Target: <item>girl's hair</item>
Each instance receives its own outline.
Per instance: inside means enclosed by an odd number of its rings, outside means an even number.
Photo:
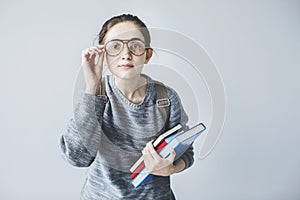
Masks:
[[[115,25],[122,22],[133,22],[140,30],[143,36],[144,36],[146,47],[150,47],[150,44],[151,40],[149,31],[145,24],[136,16],[129,14],[123,14],[121,15],[112,17],[104,23],[100,32],[98,35],[98,42],[99,44],[103,44],[105,42],[103,41],[106,35],[110,28],[111,28]]]

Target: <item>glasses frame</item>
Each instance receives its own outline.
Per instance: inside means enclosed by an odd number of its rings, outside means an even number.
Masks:
[[[127,47],[127,48],[131,54],[135,55],[136,56],[142,56],[149,48],[150,50],[150,47],[146,47],[146,46],[145,42],[138,38],[133,38],[128,40],[114,39],[109,41],[105,43],[104,48],[107,54],[111,56],[117,56],[123,51],[124,47],[125,43]],[[107,48],[107,44],[113,41],[117,41],[122,42],[123,45],[119,53],[115,55],[112,55],[108,53]],[[141,54],[136,54],[130,50],[129,46],[128,45],[129,42],[134,41],[137,40],[143,43],[145,46],[144,52]]]

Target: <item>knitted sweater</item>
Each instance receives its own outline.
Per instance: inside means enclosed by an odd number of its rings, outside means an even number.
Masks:
[[[154,139],[160,134],[179,123],[185,128],[188,118],[184,111],[179,98],[175,91],[167,86],[167,93],[170,103],[170,113],[168,127],[164,127],[166,118],[156,104],[156,92],[153,80],[147,76],[147,85],[146,94],[143,101],[139,104],[135,104],[129,101],[119,90],[115,85],[113,76],[106,76],[106,91],[107,99],[100,96],[94,96],[83,93],[81,101],[75,107],[74,114],[68,123],[62,134],[60,142],[60,146],[64,158],[71,164],[78,167],[89,167],[88,173],[85,180],[81,195],[81,200],[124,199],[141,199],[146,200],[150,199],[163,200],[175,199],[172,191],[170,187],[170,177],[155,176],[150,180],[140,186],[136,189],[130,184],[130,168],[142,154],[141,152],[147,142]],[[180,157],[185,161],[186,165],[185,169],[191,166],[193,162],[193,148],[191,145],[186,152]]]

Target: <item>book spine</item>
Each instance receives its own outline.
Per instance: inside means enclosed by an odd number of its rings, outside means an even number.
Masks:
[[[148,176],[152,175],[146,172],[146,168],[144,168],[138,175],[138,176],[131,181],[131,184],[134,185],[134,188],[140,187],[139,186],[143,183],[147,181],[145,180],[150,178]]]

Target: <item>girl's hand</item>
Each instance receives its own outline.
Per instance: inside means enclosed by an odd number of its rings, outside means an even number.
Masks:
[[[95,95],[99,94],[102,78],[104,51],[105,52],[103,45],[101,46],[99,45],[95,47],[90,47],[82,51],[82,61],[81,65],[83,70],[84,77],[86,85],[86,91],[84,92]]]
[[[174,150],[172,149],[170,154],[167,158],[163,158],[157,153],[152,144],[152,141],[149,141],[146,146],[143,150],[142,152],[147,172],[155,175],[164,176],[169,176],[174,173],[175,173],[175,167],[173,164],[176,154]]]

